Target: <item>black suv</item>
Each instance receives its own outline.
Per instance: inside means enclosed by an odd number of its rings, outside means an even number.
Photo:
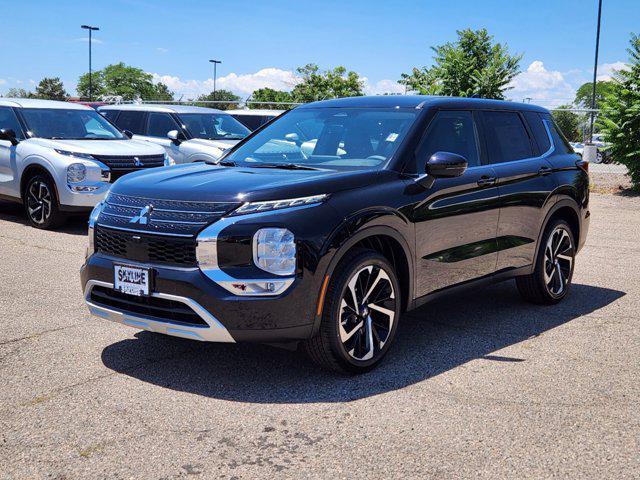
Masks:
[[[378,363],[391,346],[402,312],[460,288],[513,278],[524,299],[541,304],[556,304],[568,293],[576,254],[584,244],[589,222],[588,164],[573,152],[547,110],[535,106],[489,100],[416,96],[379,96],[331,100],[300,106],[249,136],[225,155],[219,164],[197,163],[130,174],[117,181],[91,216],[87,259],[82,269],[82,283],[88,308],[97,316],[155,332],[206,341],[229,342],[300,343],[315,362],[342,372],[364,372]]]

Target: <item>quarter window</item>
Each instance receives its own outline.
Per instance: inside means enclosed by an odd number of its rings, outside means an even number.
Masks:
[[[122,130],[127,130],[137,135],[144,135],[144,123],[145,113],[137,111],[122,111],[117,119],[117,126]]]
[[[435,153],[440,151],[453,153],[466,157],[469,167],[480,165],[477,141],[473,118],[471,112],[465,111],[440,111],[431,122],[428,128],[425,140],[420,149],[417,157],[420,162],[426,161]],[[417,171],[419,172],[424,169],[424,165],[419,165]]]
[[[179,127],[172,117],[168,114],[164,113],[150,113],[148,120],[148,136],[157,137],[167,137],[167,132],[174,130],[179,130]]]
[[[22,139],[22,130],[21,126],[16,117],[14,112],[11,108],[7,107],[0,107],[0,129],[10,129],[14,131],[17,138]]]
[[[550,114],[544,114],[544,117],[550,129],[551,135],[553,139],[556,153],[560,153],[565,154],[574,152],[571,146],[566,138],[562,133],[555,122]]]
[[[491,163],[499,163],[529,158],[534,156],[530,139],[523,123],[517,112],[483,112],[484,123],[489,159]]]
[[[527,121],[540,150],[540,154],[544,154],[548,151],[550,147],[550,143],[549,136],[545,127],[539,114],[535,112],[524,112],[524,116]]]

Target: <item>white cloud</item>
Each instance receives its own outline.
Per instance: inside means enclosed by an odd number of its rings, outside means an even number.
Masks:
[[[536,60],[530,64],[526,71],[521,73],[513,79],[509,86],[513,87],[505,93],[515,101],[521,101],[525,98],[532,98],[531,102],[548,107],[555,107],[564,104],[571,103],[575,95],[575,88],[566,80],[564,75],[558,71],[547,70],[542,61]]]
[[[104,44],[104,41],[94,37],[92,37],[91,42],[97,44]],[[89,38],[87,37],[81,37],[83,38],[78,38],[74,41],[79,42],[89,42]]]
[[[164,47],[159,47],[155,49],[160,53],[165,54],[169,52],[169,49],[163,48]]]
[[[8,83],[7,82],[5,79],[0,78],[0,85],[4,85]]]
[[[615,71],[626,69],[629,67],[625,62],[618,61],[613,63],[604,63],[598,67],[598,71],[597,80],[602,81],[611,80]]]
[[[364,91],[365,95],[399,94],[403,94],[405,91],[405,87],[397,83],[397,81],[386,79],[380,80],[374,83],[370,83],[368,78],[363,77],[364,85]]]

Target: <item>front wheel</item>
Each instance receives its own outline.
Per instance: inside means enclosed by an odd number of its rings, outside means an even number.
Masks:
[[[571,283],[574,267],[576,250],[574,236],[571,228],[566,221],[559,219],[549,223],[542,239],[534,271],[532,274],[516,278],[517,288],[524,299],[533,303],[542,304],[555,304],[562,300],[567,294]]]
[[[401,310],[400,289],[395,271],[385,257],[372,250],[360,250],[352,253],[342,260],[332,277],[323,307],[323,314],[319,332],[304,344],[304,348],[313,361],[323,367],[343,373],[363,373],[375,367],[382,359],[387,352],[394,338]]]
[[[23,201],[27,218],[31,226],[41,229],[49,229],[54,228],[60,225],[64,222],[65,218],[60,211],[52,181],[46,175],[38,174],[29,179],[25,188],[23,196]]]

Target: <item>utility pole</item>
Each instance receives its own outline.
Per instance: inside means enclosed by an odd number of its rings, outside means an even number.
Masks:
[[[96,31],[100,29],[98,27],[86,25],[82,25],[81,28],[89,31],[89,101],[92,101],[92,43],[92,31]]]
[[[592,109],[590,120],[589,143],[592,143],[593,139],[593,130],[594,120],[596,105],[596,86],[597,72],[598,62],[599,46],[600,34],[601,22],[602,0],[599,0],[598,5],[597,28],[596,40],[595,53],[594,70],[593,74],[592,95],[591,109]]]
[[[217,68],[217,64],[221,64],[222,62],[218,60],[210,59],[209,62],[214,64],[214,81],[213,98],[214,102],[216,99],[216,86]]]

